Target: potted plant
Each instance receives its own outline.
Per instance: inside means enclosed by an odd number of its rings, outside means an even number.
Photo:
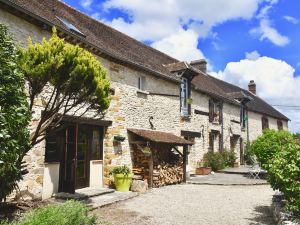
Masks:
[[[191,105],[193,101],[193,99],[191,98],[187,98],[187,104]]]
[[[201,161],[197,162],[196,175],[208,175],[212,172],[212,168],[210,167],[208,167],[204,166],[204,163],[202,159]]]
[[[129,191],[132,181],[133,174],[128,166],[124,165],[125,166],[117,166],[112,169],[110,173],[110,175],[113,175],[114,179],[115,186],[117,191],[124,192],[125,192]]]
[[[150,156],[151,154],[151,148],[147,146],[146,148],[145,146],[142,150],[142,152],[145,154],[143,155]]]
[[[114,135],[114,141],[121,142],[123,142],[125,139],[125,137],[120,135],[116,135],[115,137]]]

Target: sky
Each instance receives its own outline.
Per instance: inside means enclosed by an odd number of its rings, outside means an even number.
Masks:
[[[255,80],[257,87],[257,94],[291,119],[289,126],[292,132],[300,132],[300,13],[300,1],[290,0],[150,0],[64,0],[67,4],[116,29],[138,40],[180,60],[189,61],[203,58],[207,60],[209,73],[214,76],[246,89],[250,80]]]

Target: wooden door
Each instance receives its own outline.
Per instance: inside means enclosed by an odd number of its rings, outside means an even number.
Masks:
[[[63,158],[61,163],[60,174],[60,191],[71,193],[75,193],[75,176],[76,158],[75,160],[76,154],[76,129],[76,125],[70,125],[66,128],[65,132],[66,132],[64,147]]]
[[[78,126],[77,135],[77,142],[76,163],[76,172],[75,189],[83,188],[89,186],[89,173],[90,165],[89,154],[91,147],[92,137],[91,128],[90,130],[88,126],[85,126],[81,125],[83,126]]]

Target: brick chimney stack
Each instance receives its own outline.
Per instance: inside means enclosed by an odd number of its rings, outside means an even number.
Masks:
[[[190,62],[190,65],[203,72],[204,73],[208,72],[207,71],[207,63],[205,59],[201,59],[199,60],[195,60]]]
[[[248,90],[254,94],[256,95],[256,85],[254,81],[255,80],[251,80],[248,85]]]

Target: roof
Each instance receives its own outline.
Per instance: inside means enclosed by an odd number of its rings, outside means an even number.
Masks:
[[[127,130],[145,139],[153,142],[170,144],[179,146],[186,145],[193,145],[193,142],[186,140],[171,133],[164,132],[160,131],[151,130],[137,129],[130,128]]]
[[[0,0],[0,7],[13,8],[14,13],[18,16],[25,14],[28,20],[32,18],[50,26],[56,25],[57,29],[69,34],[75,35],[74,37],[98,49],[101,53],[101,55],[109,57],[136,67],[150,73],[175,82],[181,81],[172,71],[183,69],[187,69],[193,72],[199,71],[186,62],[180,62],[176,59],[167,55],[128,36],[98,21],[62,2],[57,0]],[[192,81],[195,90],[203,92],[214,97],[222,99],[233,104],[239,105],[234,96],[233,92],[242,92],[254,99],[248,105],[249,110],[267,115],[284,120],[288,120],[288,118],[257,96],[241,88],[200,72]],[[62,21],[63,19],[76,28],[74,33],[74,28],[70,30]],[[76,30],[82,33],[84,37],[76,32]]]
[[[53,0],[0,0],[1,3],[7,5],[20,8],[29,14],[33,14],[47,21],[52,25],[55,25],[58,29],[61,28],[65,30],[69,30],[61,20],[61,19],[66,20],[75,27],[82,33],[85,35],[85,40],[90,43],[101,49],[103,54],[107,54],[110,56],[146,69],[159,74],[173,80],[180,80],[173,75],[162,65],[170,64],[178,61],[178,60],[144,44],[110,27],[99,21],[94,19],[83,13],[82,13],[61,1]],[[76,32],[69,31],[75,34]]]
[[[247,103],[247,109],[251,111],[260,113],[271,116],[275,118],[286,120],[290,120],[288,118],[270,105],[263,100],[261,98],[247,90],[245,90],[239,87],[221,80],[214,77],[208,75],[208,79],[222,90],[227,96],[227,97],[233,101],[235,98],[235,96],[230,94],[231,93],[238,92],[242,92],[246,95],[252,98],[252,100],[251,101]]]

